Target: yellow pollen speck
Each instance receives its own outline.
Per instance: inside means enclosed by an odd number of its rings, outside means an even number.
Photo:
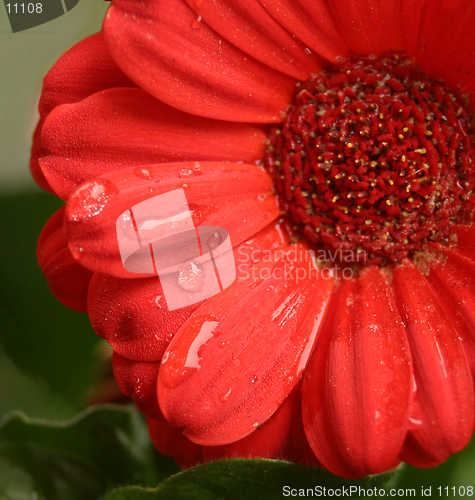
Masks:
[[[353,144],[352,143],[348,143],[346,144],[348,148],[353,148]]]
[[[399,134],[398,137],[398,138],[402,140],[403,138],[404,140],[404,135],[403,134]]]
[[[411,203],[415,200],[411,197],[409,199],[408,197],[408,202]]]
[[[391,186],[394,185],[394,182],[390,179],[389,178],[388,182]]]
[[[370,219],[366,219],[365,222],[366,225],[372,224],[372,220]]]
[[[404,154],[401,158],[401,161],[404,162],[406,161],[406,158]]]
[[[407,133],[409,130],[407,127],[404,127],[403,130],[403,132]]]
[[[384,114],[380,113],[378,117],[381,121],[382,120],[384,119]]]
[[[432,136],[432,132],[428,130],[425,132],[425,135],[430,136]]]
[[[392,204],[390,200],[386,200],[386,204],[389,206]]]

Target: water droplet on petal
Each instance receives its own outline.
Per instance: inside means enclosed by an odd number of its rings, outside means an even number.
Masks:
[[[304,50],[305,54],[308,55],[312,55],[312,50],[310,48],[306,47]]]
[[[138,380],[137,381],[134,385],[134,399],[141,399],[143,396],[143,385],[142,381]]]
[[[160,308],[162,308],[161,301],[163,297],[161,296],[163,295],[158,295],[155,299],[155,304]]]
[[[189,169],[184,169],[180,171],[180,175],[179,173],[180,178],[187,178],[193,175],[193,170]]]
[[[67,210],[67,216],[69,220],[74,221],[82,220],[96,216],[101,213],[109,199],[118,192],[117,187],[111,181],[104,179],[96,179],[85,184],[80,188],[76,192],[70,199]]]
[[[134,175],[142,179],[151,180],[153,179],[153,171],[149,169],[145,168],[138,167],[134,169]]]
[[[189,348],[184,365],[184,370],[191,369],[197,370],[201,368],[201,364],[204,350],[205,350],[208,344],[215,335],[219,333],[219,330],[217,331],[219,325],[219,321],[215,321],[213,316],[208,316],[208,320],[203,321],[203,318],[198,317],[196,325],[201,323],[199,332]]]
[[[197,19],[193,19],[191,23],[192,28],[196,30],[200,28],[201,26],[201,17],[200,15]]]
[[[220,401],[225,402],[229,397],[232,391],[232,390],[230,387],[229,390],[224,394],[219,397]]]
[[[207,244],[209,249],[212,250],[216,249],[221,243],[221,237],[220,233],[217,231],[211,234],[208,239]]]
[[[71,250],[72,255],[74,259],[79,260],[83,257],[83,247],[75,247],[75,248]]]
[[[205,278],[205,274],[204,270],[200,264],[196,262],[191,261],[180,265],[178,272],[178,283],[181,288],[187,291],[191,292],[195,292],[201,289]]]
[[[258,379],[257,375],[254,375],[251,381],[251,383],[255,383]]]
[[[195,162],[195,166],[193,168],[193,172],[198,175],[202,175],[203,173],[201,169],[201,166],[199,162]]]
[[[221,342],[218,342],[217,346],[220,348],[223,348],[227,346],[228,344],[228,342],[223,341],[219,341]]]

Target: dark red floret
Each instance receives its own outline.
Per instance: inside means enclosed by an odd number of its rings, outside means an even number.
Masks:
[[[318,247],[332,251],[339,250],[356,262],[371,259],[398,261],[418,250],[425,241],[445,241],[452,224],[463,220],[475,188],[474,162],[473,123],[461,97],[448,90],[440,83],[421,75],[411,62],[397,56],[378,59],[373,57],[341,62],[336,68],[313,77],[299,86],[294,103],[287,109],[284,123],[272,129],[264,162],[274,179],[276,188],[300,233]]]

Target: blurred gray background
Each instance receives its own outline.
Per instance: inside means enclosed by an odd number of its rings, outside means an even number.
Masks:
[[[30,177],[28,167],[31,137],[38,118],[37,105],[44,76],[60,55],[81,39],[100,30],[109,3],[102,0],[80,0],[77,6],[59,18],[34,28],[13,34],[10,27],[4,3],[0,4],[0,188],[0,193],[11,192],[33,188],[34,184]]]

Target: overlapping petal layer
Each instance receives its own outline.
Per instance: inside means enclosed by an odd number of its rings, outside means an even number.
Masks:
[[[133,281],[96,273],[91,282],[88,298],[89,302],[88,310],[91,323],[95,331],[109,342],[115,352],[131,360],[151,362],[160,361],[170,341],[185,321],[201,304],[197,303],[172,311],[168,310],[159,277]],[[268,226],[248,240],[234,248],[234,258],[237,275],[243,274],[270,254],[288,245],[288,235],[283,224],[277,223]]]
[[[428,279],[432,284],[445,307],[445,311],[449,319],[450,324],[454,326],[459,337],[463,344],[464,350],[473,375],[475,374],[475,265],[473,261],[460,254],[439,245],[431,245],[430,267],[424,266]]]
[[[293,94],[295,80],[257,61],[220,36],[208,26],[181,0],[164,0],[159,3],[150,0],[138,3],[130,0],[120,0],[113,3],[104,21],[104,30],[106,41],[115,60],[124,72],[135,82],[148,92],[162,101],[179,109],[206,117],[241,122],[269,123],[281,121],[280,113],[285,109]]]
[[[356,279],[342,280],[332,297],[329,309],[338,313],[327,316],[318,344],[317,350],[305,373],[302,390],[303,421],[309,442],[317,457],[326,468],[339,475],[347,477],[361,477],[371,473],[381,472],[394,466],[405,437],[412,390],[412,363],[404,328],[387,280],[376,267],[369,267]]]
[[[196,163],[179,163],[134,167],[116,172],[112,172],[84,184],[69,198],[66,210],[65,229],[71,251],[83,266],[91,270],[125,278],[139,278],[147,275],[127,271],[122,263],[116,230],[116,221],[125,211],[148,198],[183,188],[196,225],[219,226],[227,229],[233,245],[237,245],[257,232],[279,216],[276,198],[272,191],[271,180],[264,171],[255,165],[218,162],[201,162],[198,173],[192,173]],[[179,173],[192,171],[189,177],[183,178]]]
[[[41,232],[38,243],[37,254],[38,262],[52,292],[63,304],[72,309],[83,312],[87,312],[87,306],[86,302],[88,289],[92,276],[91,272],[80,265],[73,257],[68,247],[66,236],[63,229],[63,223],[65,210],[64,207],[52,216]],[[75,286],[71,287],[72,282]]]
[[[85,311],[85,300],[94,329],[114,347],[114,371],[121,388],[149,418],[149,430],[156,447],[185,466],[222,457],[278,457],[318,466],[320,462],[334,473],[351,478],[385,471],[402,460],[424,467],[437,464],[466,445],[474,427],[474,398],[471,372],[475,374],[475,255],[472,205],[462,223],[452,227],[448,246],[429,244],[417,258],[385,269],[348,267],[351,277],[330,279],[329,269],[290,255],[303,244],[291,245],[284,225],[274,223],[281,216],[270,178],[255,162],[262,158],[269,123],[280,122],[295,92],[295,83],[342,56],[402,51],[431,76],[444,79],[451,88],[471,92],[475,84],[475,41],[470,28],[475,18],[475,8],[470,1],[352,0],[160,0],[114,0],[104,24],[104,33],[86,39],[64,55],[47,76],[40,104],[41,119],[34,137],[31,168],[37,183],[68,201],[66,208],[54,215],[40,237],[38,256],[53,292],[68,306]],[[231,286],[211,299],[169,312],[158,276],[126,272],[121,259],[116,232],[116,218],[139,202],[183,188],[196,225],[223,226],[231,237],[238,278]]]
[[[41,135],[44,122],[51,111],[58,106],[69,103],[76,103],[95,93],[106,89],[120,87],[132,87],[136,86],[129,78],[125,76],[112,59],[106,47],[102,32],[89,37],[75,45],[60,58],[45,77],[39,105],[40,120],[35,132],[34,137],[30,162],[30,169],[34,178],[40,186],[51,191],[39,165],[39,159],[49,155],[42,142]]]
[[[218,295],[208,300],[183,326],[174,338],[163,358],[158,381],[158,397],[164,416],[174,425],[185,428],[185,434],[195,442],[208,445],[221,445],[245,437],[272,415],[298,382],[312,349],[320,323],[323,317],[333,282],[304,260],[309,256],[304,246],[296,245],[268,261],[264,261],[236,279],[235,283]],[[250,312],[257,300],[262,305]]]
[[[205,119],[179,111],[155,99],[141,89],[120,88],[103,91],[77,103],[58,107],[53,110],[43,125],[42,144],[51,154],[40,162],[49,183],[60,197],[67,199],[78,186],[85,182],[106,173],[123,169],[130,165],[145,165],[168,162],[214,160],[255,162],[263,156],[265,133],[261,127]]]
[[[333,17],[329,4],[324,0],[311,1],[311,0],[280,1],[259,0],[262,6],[283,26],[295,37],[308,47],[310,52],[313,51],[328,60],[334,62],[337,57],[343,57],[348,54],[348,50],[342,38],[337,25]]]
[[[185,2],[192,8],[203,22],[241,50],[267,66],[282,72],[292,77],[303,81],[309,78],[311,73],[321,71],[321,66],[317,60],[311,56],[311,51],[302,45],[275,21],[257,0],[217,0],[210,2],[191,0]]]
[[[414,398],[410,415],[410,424],[405,444],[401,454],[403,460],[413,465],[425,467],[439,464],[452,454],[462,449],[468,442],[472,434],[474,425],[474,397],[473,384],[465,353],[453,325],[450,322],[435,294],[419,271],[407,260],[394,270],[394,289],[396,301],[405,325],[413,362],[414,378]]]

